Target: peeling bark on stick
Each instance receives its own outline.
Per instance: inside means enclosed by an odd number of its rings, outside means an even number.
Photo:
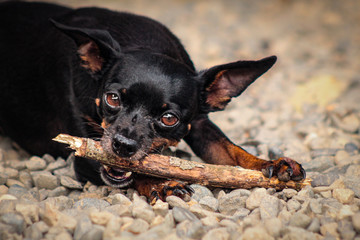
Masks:
[[[306,186],[311,184],[311,179],[308,178],[299,182],[291,181],[286,182],[280,181],[275,177],[268,179],[259,171],[249,170],[227,165],[218,165],[198,163],[174,157],[155,154],[151,154],[140,160],[129,160],[123,159],[113,154],[105,152],[99,142],[86,138],[75,137],[65,134],[60,134],[53,140],[62,143],[69,144],[71,149],[76,150],[75,155],[81,157],[95,160],[105,165],[124,169],[124,170],[162,178],[177,179],[177,180],[209,186],[227,188],[244,188],[249,189],[255,187],[274,188],[278,190],[286,188],[292,188],[298,190]]]

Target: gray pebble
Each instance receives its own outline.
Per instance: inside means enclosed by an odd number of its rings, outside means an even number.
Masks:
[[[26,188],[16,184],[15,184],[11,186],[10,186],[8,190],[8,194],[10,194],[16,197],[16,198],[20,198],[23,195],[27,193],[28,193],[28,189],[26,189]]]
[[[309,172],[322,172],[334,166],[335,166],[335,159],[334,157],[324,156],[320,156],[322,157],[318,157],[309,162],[303,163],[302,165],[305,170]]]
[[[75,180],[72,178],[68,176],[60,176],[60,181],[61,185],[70,189],[79,189],[79,190],[83,189],[83,187],[81,183],[79,181]]]
[[[25,171],[21,171],[20,173],[19,171],[19,179],[21,183],[23,183],[26,188],[32,188],[34,184],[33,183],[32,177],[31,176],[29,172]]]
[[[6,213],[1,215],[0,218],[0,222],[1,222],[10,226],[13,232],[17,232],[15,233],[20,234],[25,230],[26,225],[24,220],[22,216],[20,214],[11,212],[12,213]]]
[[[155,217],[156,215],[153,211],[149,209],[136,207],[132,209],[132,213],[133,217],[142,219],[146,221],[146,222],[150,224]]]
[[[219,198],[218,202],[219,206],[218,208],[219,208],[220,213],[228,215],[232,215],[240,208],[244,208],[247,200],[249,198],[246,196],[240,196],[242,195],[238,192],[232,192],[228,194],[227,194],[224,196]]]
[[[226,240],[230,238],[230,235],[225,227],[220,227],[222,228],[218,228],[212,229],[205,234],[202,239],[203,240]]]
[[[81,240],[99,240],[103,239],[103,233],[105,229],[103,226],[95,225],[93,225],[91,229],[83,234],[80,239]]]
[[[200,220],[193,221],[187,220],[185,220],[177,225],[176,228],[176,232],[178,236],[182,239],[191,238],[195,239],[199,239],[205,234],[205,230]]]
[[[295,227],[304,228],[304,229],[308,227],[312,221],[312,219],[308,216],[304,214],[300,213],[297,212],[292,215],[290,219],[289,225]]]
[[[42,170],[46,168],[46,164],[47,164],[45,160],[39,157],[35,156],[32,156],[25,164],[27,169],[29,169],[31,171],[35,171]]]
[[[261,199],[267,195],[266,189],[262,188],[257,188],[252,191],[249,197],[249,198],[246,199],[246,208],[250,210],[252,210],[260,206]]]
[[[57,197],[50,197],[43,201],[41,204],[46,204],[46,203],[52,206],[53,206],[60,211],[64,210],[65,209],[69,209],[73,207],[74,205],[74,203],[72,199],[65,196],[59,196]]]
[[[88,216],[84,215],[81,215],[81,217],[79,217],[77,223],[74,233],[74,240],[78,240],[82,239],[82,238],[85,234],[93,229],[93,225],[92,225],[91,221]]]
[[[218,210],[218,200],[216,198],[209,196],[207,196],[203,198],[199,201],[199,203],[204,209],[211,211],[215,211],[214,212]]]
[[[262,220],[270,218],[277,217],[277,216],[279,212],[279,208],[280,200],[277,198],[273,196],[269,195],[265,195],[265,196],[261,201],[259,207],[260,211],[260,215]]]
[[[132,204],[131,200],[124,195],[119,193],[120,194],[116,194],[111,196],[112,202],[113,205],[117,204],[124,205],[128,206]]]
[[[292,189],[288,188],[290,189],[286,189],[282,190],[282,192],[287,199],[289,199],[296,195],[297,195],[298,192],[296,190]]]
[[[287,203],[287,208],[289,212],[294,212],[298,211],[301,207],[301,206],[300,202],[294,199],[290,199]]]
[[[175,207],[179,207],[187,209],[190,207],[186,204],[186,202],[180,198],[176,196],[171,195],[171,196],[166,197],[166,202],[170,205],[168,206]]]
[[[19,171],[13,168],[12,168],[6,167],[8,168],[4,168],[4,173],[6,173],[6,178],[17,178],[19,173]]]
[[[101,199],[91,198],[84,198],[74,203],[74,208],[83,209],[87,209],[93,207],[98,208],[96,209],[101,210],[111,205],[106,201]]]
[[[192,198],[199,202],[203,197],[208,196],[214,197],[212,192],[207,188],[201,185],[196,184],[192,184],[191,186],[194,190],[195,192],[192,196]]]
[[[350,221],[344,219],[339,222],[338,230],[340,234],[341,239],[344,240],[350,240],[354,239],[354,238],[356,234],[352,225]]]
[[[157,216],[158,215],[165,217],[169,211],[169,204],[166,202],[160,201],[162,200],[157,200],[155,204],[153,206],[153,210]]]
[[[320,231],[320,222],[318,218],[312,218],[312,220],[310,224],[307,228],[307,230],[312,232],[317,233]]]
[[[360,212],[355,213],[352,217],[352,223],[355,230],[359,233],[360,233]]]
[[[131,224],[126,228],[126,230],[132,233],[138,234],[141,233],[146,232],[148,230],[149,226],[148,222],[142,219],[134,219]]]
[[[48,192],[48,197],[55,197],[67,195],[69,192],[69,190],[63,186],[58,186],[60,187],[57,187],[54,189]]]
[[[193,221],[195,221],[199,219],[191,212],[187,209],[180,207],[174,207],[172,211],[173,216],[175,221],[178,222],[182,222],[186,220]]]
[[[33,172],[31,173],[34,183],[34,185],[40,189],[41,188],[52,189],[56,189],[54,188],[58,187],[60,182],[58,178],[50,173],[50,172],[45,171],[42,171],[38,172]]]
[[[346,143],[344,147],[345,151],[349,153],[349,154],[353,154],[359,151],[359,147],[355,144],[351,142],[347,143]]]
[[[66,164],[65,160],[60,158],[61,159],[59,159],[54,162],[49,163],[49,164],[46,168],[47,171],[52,171],[62,168],[66,167],[67,163]]]
[[[42,160],[43,159],[49,164],[53,162],[55,162],[55,158],[49,154],[45,154],[42,156]]]

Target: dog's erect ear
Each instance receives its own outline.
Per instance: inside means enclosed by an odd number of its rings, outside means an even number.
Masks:
[[[103,69],[104,63],[112,57],[119,55],[120,51],[120,47],[117,41],[114,40],[108,31],[104,30],[84,28],[80,28],[68,26],[60,23],[52,19],[50,19],[54,26],[61,31],[70,37],[74,40],[78,48],[78,52],[82,61],[82,66],[87,69],[94,73],[98,72]]]
[[[216,66],[204,71],[200,72],[199,77],[203,85],[203,89],[201,95],[201,111],[206,113],[209,112],[223,110],[230,101],[232,97],[237,97],[252,83],[269,69],[271,68],[276,61],[276,56],[272,56],[256,61],[240,61]]]

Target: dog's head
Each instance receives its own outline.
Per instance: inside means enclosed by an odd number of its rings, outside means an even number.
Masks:
[[[149,47],[145,46],[130,49],[126,48],[122,49],[116,40],[106,30],[70,27],[54,22],[55,26],[72,38],[77,45],[77,51],[81,60],[81,66],[88,71],[92,79],[88,81],[98,81],[98,92],[92,104],[96,107],[103,131],[101,141],[105,150],[112,152],[127,160],[140,159],[150,153],[159,153],[167,147],[176,145],[191,129],[191,122],[194,117],[214,111],[223,110],[232,97],[238,96],[257,78],[269,69],[276,62],[276,57],[271,57],[256,61],[240,61],[216,66],[198,73],[193,70],[193,66],[186,65],[181,60],[168,56],[166,52],[162,53],[152,51]],[[110,185],[120,187],[128,186],[132,181],[132,174],[118,169],[102,166],[100,170],[103,181]]]

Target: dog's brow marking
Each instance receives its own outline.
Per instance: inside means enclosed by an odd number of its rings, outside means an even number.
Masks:
[[[183,170],[187,170],[195,168],[195,167],[204,168],[204,165],[195,162],[187,161],[179,161],[181,160],[175,157],[171,157],[169,160],[170,165],[178,167],[182,169]]]

